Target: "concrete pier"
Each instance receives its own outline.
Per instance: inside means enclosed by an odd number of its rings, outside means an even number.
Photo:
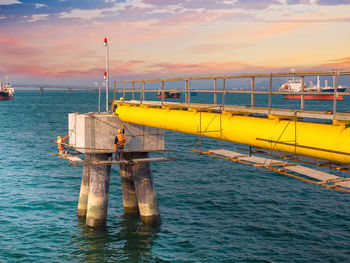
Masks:
[[[138,202],[136,194],[134,182],[133,177],[133,164],[120,164],[120,173],[121,183],[123,202],[124,211],[126,214],[131,213],[139,213]],[[124,160],[131,160],[133,157],[131,153],[123,153]]]
[[[161,224],[161,219],[159,210],[158,201],[154,185],[153,179],[149,161],[144,163],[138,163],[132,165],[132,171],[135,188],[141,220],[146,223],[152,225],[156,226]],[[132,153],[132,159],[143,158],[148,158],[148,152],[138,152],[136,153]]]
[[[91,227],[95,227],[104,226],[106,222],[108,209],[108,205],[109,191],[110,181],[111,165],[106,165],[102,166],[91,166],[89,186],[88,204],[87,209],[86,220],[86,224]],[[113,155],[109,154],[94,154],[94,161],[106,161]]]
[[[87,212],[88,199],[89,191],[89,184],[90,178],[91,166],[84,166],[83,169],[83,173],[81,183],[79,198],[77,211],[77,215],[80,217],[85,217]],[[87,161],[91,160],[91,154],[85,154],[85,161]]]
[[[85,154],[85,161],[106,161],[110,160],[114,152],[113,145],[117,130],[124,124],[126,130],[125,135],[126,143],[124,147],[124,159],[131,161],[129,164],[120,164],[120,173],[124,210],[126,214],[140,214],[142,220],[146,223],[152,225],[159,225],[161,222],[157,198],[149,162],[137,163],[132,163],[133,159],[142,158],[148,158],[148,151],[153,151],[164,150],[164,130],[130,123],[122,123],[118,116],[106,113],[90,113],[86,114],[76,113],[71,113],[69,116],[69,144],[79,152]],[[109,188],[111,172],[111,165],[99,165],[93,166],[88,164],[84,166],[77,212],[78,216],[82,217],[86,216],[86,224],[91,227],[104,226],[107,218],[108,206]]]

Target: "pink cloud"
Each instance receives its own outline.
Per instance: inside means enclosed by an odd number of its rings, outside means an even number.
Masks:
[[[281,3],[276,0],[240,0],[236,1],[216,0],[190,0],[186,1],[176,0],[143,0],[143,3],[153,5],[158,7],[171,6],[175,6],[177,5],[183,8],[192,9],[210,10],[227,9],[237,8],[244,9],[265,9],[272,5],[280,5]]]
[[[181,75],[185,76],[196,75],[200,75],[227,74],[247,71],[256,70],[263,70],[264,67],[255,66],[243,61],[231,61],[229,62],[214,62],[192,63],[162,63],[152,64],[148,65],[146,70],[149,75],[156,75],[156,74],[169,76],[174,75]]]
[[[12,60],[27,56],[27,55],[36,54],[40,53],[40,47],[36,45],[34,45],[22,39],[13,37],[8,37],[0,36],[0,48],[2,52],[2,56],[13,56]]]
[[[335,70],[333,69],[340,70],[350,70],[350,57],[347,57],[343,58],[330,60],[321,65],[316,67],[324,70]]]
[[[113,76],[125,76],[132,75],[136,72],[138,72],[140,67],[142,68],[146,63],[145,61],[139,60],[131,60],[126,62],[118,61],[112,61],[112,64],[115,65],[111,67],[110,71],[110,75]]]
[[[216,75],[219,74],[236,74],[252,72],[272,72],[289,71],[289,69],[278,67],[272,67],[268,65],[256,65],[243,61],[214,62],[190,63],[147,63],[146,61],[134,60],[124,62],[120,61],[113,61],[114,66],[110,68],[111,80],[148,78],[160,77],[181,76]],[[54,68],[45,66],[25,66],[11,65],[6,69],[11,72],[16,72],[17,76],[51,80],[71,80],[81,78],[86,82],[95,79],[102,79],[103,68],[99,67],[94,67],[78,69],[72,68],[67,71],[67,67]],[[295,68],[299,70],[332,70],[336,69],[345,70],[350,70],[350,57],[331,60],[321,65],[312,67],[304,67],[300,66]],[[2,71],[0,67],[0,72]]]
[[[241,74],[248,73],[271,72],[290,72],[290,67],[283,67],[268,65],[257,65],[244,61],[236,61],[220,62],[208,61],[210,62],[194,63],[150,63],[142,62],[143,67],[141,72],[137,69],[138,65],[130,62],[121,64],[118,69],[114,70],[115,74],[112,76],[116,76],[113,80],[126,79],[137,79],[141,77],[146,78],[162,77],[181,76],[190,76],[226,74]],[[350,57],[346,58],[331,60],[325,64],[313,67],[307,66],[296,66],[295,69],[300,70],[326,70],[337,69],[350,70]]]

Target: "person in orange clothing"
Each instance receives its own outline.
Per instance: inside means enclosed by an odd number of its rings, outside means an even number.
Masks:
[[[120,161],[123,156],[122,155],[122,151],[124,148],[125,143],[126,143],[124,135],[125,131],[125,127],[126,126],[122,125],[122,129],[118,129],[117,132],[117,134],[115,138],[114,144],[114,148],[116,151],[115,159]]]
[[[59,151],[59,154],[63,154],[64,152],[65,147],[63,143],[65,142],[65,140],[70,136],[68,135],[63,138],[60,137],[62,136],[58,136],[56,142],[55,140],[55,144],[57,144],[57,147]]]

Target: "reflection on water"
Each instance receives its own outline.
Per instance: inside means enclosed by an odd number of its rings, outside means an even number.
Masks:
[[[119,220],[114,219],[115,223],[102,228],[92,229],[85,225],[85,219],[78,218],[78,225],[81,229],[80,237],[76,235],[72,243],[77,249],[77,251],[73,257],[80,262],[115,262],[116,258],[120,262],[137,262],[152,261],[156,260],[152,256],[152,246],[154,242],[158,237],[159,227],[155,228],[144,224],[140,219],[138,215],[129,215],[123,214]],[[162,260],[157,259],[156,262],[167,262]]]

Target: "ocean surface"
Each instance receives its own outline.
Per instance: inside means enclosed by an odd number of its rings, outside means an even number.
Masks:
[[[163,154],[161,156],[178,157],[179,161],[166,163],[151,163],[163,224],[155,229],[143,224],[138,217],[124,216],[123,209],[118,165],[112,169],[107,227],[101,230],[91,230],[78,220],[76,213],[82,171],[82,167],[72,167],[52,154],[58,151],[53,143],[58,135],[67,135],[67,114],[71,112],[86,112],[97,111],[98,94],[91,92],[46,92],[42,95],[37,92],[17,92],[14,101],[0,101],[0,262],[350,262],[350,194],[331,190],[272,172],[192,153],[191,149],[198,140],[197,136],[166,131],[166,147],[177,151]],[[277,96],[272,99],[273,107],[299,107],[299,101],[286,101]],[[227,102],[242,105],[249,104],[249,95],[231,95]],[[305,108],[332,109],[331,102],[308,101]],[[218,140],[203,139],[203,147],[207,149],[221,146]],[[345,111],[350,109],[349,97],[338,103],[338,110]],[[212,102],[212,96],[198,94],[192,101]],[[223,148],[235,150],[236,145],[224,141]],[[267,98],[257,96],[257,104],[266,104]]]

